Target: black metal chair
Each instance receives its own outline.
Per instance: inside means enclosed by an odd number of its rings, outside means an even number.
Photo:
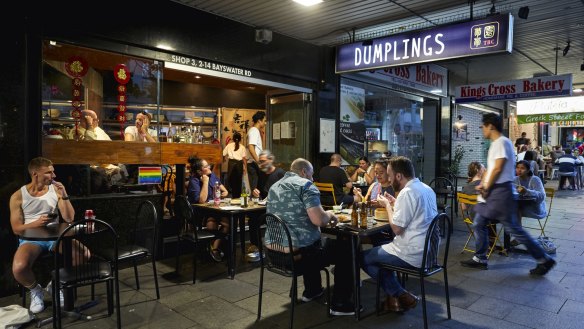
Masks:
[[[450,218],[453,218],[454,216],[456,197],[456,187],[449,178],[443,177],[436,177],[431,181],[429,185],[434,191],[436,195],[437,205],[438,211],[446,213],[450,212]],[[440,226],[445,226],[442,222]],[[442,234],[445,232],[442,230]],[[445,235],[440,235],[443,237]]]
[[[150,258],[152,266],[157,299],[160,299],[158,280],[155,260],[158,248],[158,234],[159,228],[158,221],[158,217],[155,205],[149,201],[144,201],[139,206],[136,213],[132,230],[127,235],[125,244],[119,246],[117,259],[119,264],[131,262],[133,266],[135,275],[136,289],[140,291],[140,286],[137,265],[139,261]],[[114,258],[113,248],[107,248],[104,250],[95,251],[101,256],[110,261]]]
[[[269,213],[260,216],[260,222],[266,221],[266,229],[265,234],[270,236],[271,241],[270,246],[265,248],[265,257],[263,257],[264,253],[264,244],[260,242],[259,247],[261,268],[260,271],[260,277],[257,322],[261,317],[262,297],[263,287],[264,269],[279,275],[293,278],[290,292],[291,302],[291,306],[289,328],[293,328],[294,312],[297,299],[297,277],[303,274],[295,264],[295,258],[298,254],[295,254],[290,232],[285,222],[277,216]],[[330,275],[325,266],[320,269],[326,273],[327,295],[327,316],[330,316],[329,307],[330,309]]]
[[[60,290],[75,289],[79,287],[93,285],[97,283],[106,283],[107,293],[108,313],[109,317],[113,312],[113,298],[114,292],[117,317],[117,328],[121,328],[121,318],[119,298],[119,288],[117,258],[118,254],[117,243],[117,235],[112,226],[101,220],[95,219],[93,220],[81,220],[75,222],[65,229],[57,240],[55,246],[56,250],[62,250],[62,253],[55,253],[54,260],[55,270],[52,272],[53,328],[61,328],[61,307],[59,301]],[[112,248],[114,258],[110,261],[101,260],[97,257],[86,257],[93,250],[103,250],[107,247]],[[65,307],[68,303],[67,294],[65,291]],[[83,252],[72,252],[73,249],[79,249]]]
[[[444,272],[444,280],[448,319],[451,319],[451,313],[447,271],[447,267],[450,239],[452,232],[452,221],[444,212],[436,216],[432,221],[428,229],[425,240],[422,267],[420,268],[404,268],[388,264],[380,264],[380,268],[377,281],[376,304],[376,310],[379,315],[380,311],[379,309],[380,299],[380,278],[387,273],[382,272],[394,271],[401,275],[402,280],[402,284],[405,288],[405,278],[410,275],[420,277],[420,282],[423,314],[424,328],[428,329],[426,303],[425,278],[440,272]],[[441,258],[440,256],[440,227],[437,222],[444,220],[445,225],[445,243]]]
[[[181,195],[175,198],[174,209],[175,216],[179,219],[179,225],[177,237],[176,272],[177,274],[179,271],[180,247],[181,241],[187,241],[193,244],[194,248],[193,253],[193,284],[196,284],[196,262],[197,248],[200,243],[205,243],[217,238],[217,234],[202,229],[201,221],[198,221],[188,200],[185,196]]]

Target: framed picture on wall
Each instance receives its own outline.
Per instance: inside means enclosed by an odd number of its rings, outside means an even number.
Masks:
[[[468,130],[468,126],[466,123],[460,122],[456,122],[453,124],[452,139],[454,141],[469,141]]]
[[[319,153],[334,153],[335,151],[336,131],[335,127],[337,122],[333,119],[326,119],[320,118],[320,134]]]

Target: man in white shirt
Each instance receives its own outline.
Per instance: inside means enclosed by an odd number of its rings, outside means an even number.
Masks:
[[[481,202],[474,206],[475,215],[473,227],[476,244],[476,252],[472,259],[461,261],[461,266],[486,270],[488,266],[486,256],[489,243],[489,236],[487,226],[491,220],[497,220],[505,227],[505,231],[515,236],[517,241],[525,246],[530,254],[535,258],[538,264],[535,268],[530,270],[531,275],[545,275],[556,263],[530,235],[520,225],[517,218],[517,208],[516,193],[513,184],[515,173],[515,166],[513,146],[510,140],[502,134],[502,119],[499,115],[492,113],[483,114],[482,129],[484,137],[492,141],[488,152],[487,167],[487,172],[483,177],[482,181],[476,188],[480,193],[485,202]]]
[[[253,125],[247,133],[248,143],[247,142],[249,155],[247,167],[250,186],[250,192],[257,188],[259,173],[259,155],[263,150],[263,146],[262,137],[260,129],[264,129],[267,121],[266,115],[264,111],[258,111],[252,116]]]
[[[377,278],[379,268],[378,263],[383,263],[412,268],[421,267],[426,233],[433,219],[438,213],[435,193],[430,187],[416,178],[414,168],[410,159],[401,156],[390,159],[387,169],[388,178],[394,190],[398,195],[397,199],[388,194],[378,196],[377,202],[388,210],[389,223],[395,235],[394,240],[389,243],[363,252],[363,269],[373,278]],[[396,273],[392,272],[388,275],[384,275],[381,279],[381,284],[387,295],[385,302],[385,309],[394,312],[402,312],[415,307],[419,298],[403,288],[398,281]]]
[[[79,130],[80,139],[89,141],[98,140],[102,140],[111,141],[110,137],[103,129],[98,126],[99,122],[96,112],[92,110],[87,109],[82,111],[82,119],[80,122],[81,126]]]
[[[145,112],[141,112],[136,115],[135,125],[127,127],[124,132],[124,137],[125,141],[155,142],[157,141],[157,131],[149,127],[151,120],[151,115]]]

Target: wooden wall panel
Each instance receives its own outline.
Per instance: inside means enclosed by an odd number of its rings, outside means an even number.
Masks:
[[[189,144],[167,143],[146,143],[115,141],[80,141],[44,139],[42,155],[51,160],[56,164],[102,164],[113,163],[136,164],[186,164],[190,155],[196,155],[207,160],[210,164],[221,164],[221,146],[214,144]]]

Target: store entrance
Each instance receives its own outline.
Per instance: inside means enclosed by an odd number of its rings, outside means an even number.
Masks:
[[[310,111],[311,104],[310,100],[311,94],[292,92],[293,93],[276,93],[268,96],[268,117],[272,125],[266,129],[269,148],[275,156],[281,168],[288,168],[293,160],[300,157],[309,159],[308,127],[308,118]]]

